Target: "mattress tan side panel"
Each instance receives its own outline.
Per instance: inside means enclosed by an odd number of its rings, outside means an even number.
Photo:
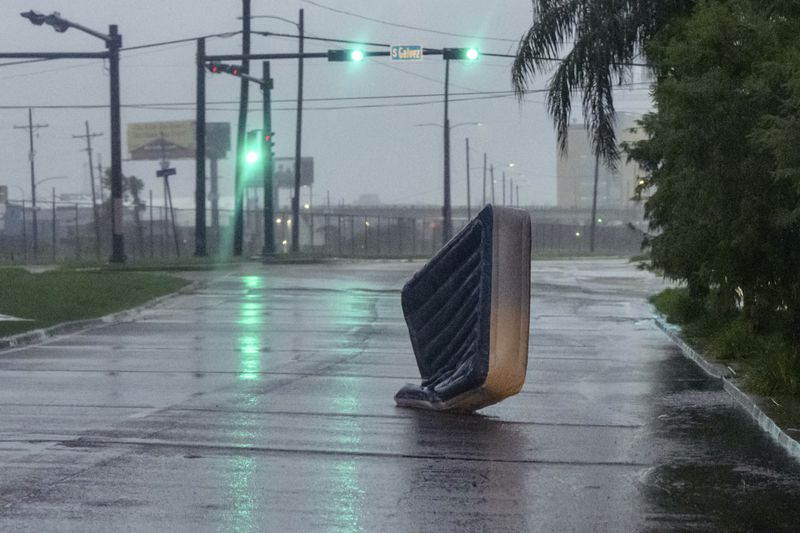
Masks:
[[[506,208],[495,208],[492,257],[493,262],[491,306],[490,316],[489,369],[484,387],[489,394],[500,399],[516,394],[522,389],[527,368],[530,314],[531,224],[528,212]]]

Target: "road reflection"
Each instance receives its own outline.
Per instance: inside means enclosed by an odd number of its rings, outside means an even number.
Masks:
[[[227,503],[223,531],[251,532],[264,530],[261,521],[265,504],[262,500],[258,485],[259,463],[244,450],[249,447],[262,444],[260,422],[253,413],[246,410],[258,405],[258,391],[256,386],[263,378],[262,357],[266,352],[263,340],[266,309],[265,279],[261,276],[242,276],[244,290],[243,300],[239,306],[237,347],[239,379],[248,384],[237,389],[236,411],[231,422],[232,431],[230,435],[232,441],[243,448],[244,453],[230,456],[225,469],[225,482]]]

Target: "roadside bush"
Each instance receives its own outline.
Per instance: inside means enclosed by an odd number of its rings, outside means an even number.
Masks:
[[[748,322],[740,318],[736,318],[718,329],[711,342],[715,349],[715,355],[722,360],[749,359],[762,355],[765,350],[765,342],[755,334],[752,328]]]
[[[797,350],[783,342],[774,339],[767,346],[762,356],[756,359],[748,366],[747,377],[748,385],[758,392],[765,395],[782,394],[800,396],[800,355]]]
[[[691,322],[697,318],[701,313],[701,307],[697,304],[693,302],[689,296],[688,290],[684,288],[669,288],[650,298],[650,302],[662,313],[666,316],[668,321],[671,323],[683,325]]]

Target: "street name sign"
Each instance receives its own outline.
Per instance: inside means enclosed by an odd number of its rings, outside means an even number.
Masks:
[[[421,61],[423,58],[423,47],[420,45],[392,45],[390,52],[390,56],[392,60],[401,61]]]
[[[165,168],[167,169],[163,169],[156,171],[156,176],[159,177],[166,177],[177,174],[176,173],[176,169],[174,168]]]

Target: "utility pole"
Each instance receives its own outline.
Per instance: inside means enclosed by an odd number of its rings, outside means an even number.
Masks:
[[[519,184],[517,184],[516,187],[516,206],[518,207],[520,206],[519,191]]]
[[[470,139],[466,138],[466,161],[467,195],[467,221],[471,220],[471,204],[470,181],[470,168],[469,145],[469,140]]]
[[[595,248],[595,237],[597,217],[596,215],[597,207],[598,184],[599,178],[599,162],[600,158],[599,153],[595,156],[594,177],[593,199],[592,208],[592,215],[590,235],[590,252],[594,254]]]
[[[110,258],[110,263],[124,263],[126,259],[124,250],[123,203],[121,136],[120,94],[119,53],[122,43],[122,38],[119,34],[117,25],[110,25],[108,37],[106,43],[109,53],[110,103],[111,141],[111,190],[112,254]]]
[[[298,79],[296,130],[295,167],[294,192],[292,199],[292,240],[291,249],[293,253],[299,252],[299,227],[300,223],[299,214],[300,190],[301,180],[301,150],[302,128],[303,86],[304,25],[304,9],[299,9],[299,22],[298,26],[299,38]]]
[[[490,168],[491,188],[491,192],[492,204],[495,204],[495,186],[494,169],[494,165],[492,164]]]
[[[19,126],[15,125],[13,129],[27,129],[29,134],[29,154],[30,170],[31,186],[32,204],[33,226],[33,256],[35,262],[38,258],[38,222],[36,206],[36,192],[35,169],[35,154],[33,136],[34,131],[39,129],[48,127],[48,124],[33,124],[32,117],[32,110],[30,107],[28,111],[29,122],[27,126]]]
[[[505,206],[506,204],[506,174],[504,170],[502,173],[502,205]]]
[[[100,204],[102,205],[105,200],[105,194],[103,188],[103,175],[102,154],[98,152],[97,163],[97,168],[100,188],[99,192]]]
[[[100,248],[101,244],[99,216],[97,207],[96,198],[95,181],[91,140],[92,137],[97,137],[102,136],[102,133],[90,133],[88,119],[85,123],[85,135],[73,135],[72,138],[85,138],[87,145],[86,151],[88,155],[90,176],[92,203],[93,218],[95,234],[95,249],[97,261],[100,259]]]
[[[513,178],[510,179],[509,188],[509,197],[510,195],[509,201],[509,205],[513,207],[514,205],[514,185]]]
[[[486,206],[486,188],[487,166],[487,155],[484,151],[483,158],[483,177],[482,200],[482,207]]]
[[[242,77],[240,88],[240,101],[237,134],[237,145],[235,171],[235,200],[233,256],[241,256],[243,252],[243,241],[244,221],[243,217],[244,171],[244,150],[249,92],[249,81]],[[251,0],[242,0],[243,9],[242,18],[243,25],[242,42],[242,59],[241,68],[243,72],[249,72],[250,38],[251,14]]]

